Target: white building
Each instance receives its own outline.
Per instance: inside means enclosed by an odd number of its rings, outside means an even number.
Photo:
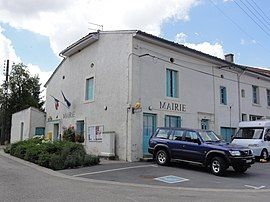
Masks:
[[[115,133],[116,155],[121,159],[129,161],[135,161],[147,154],[148,141],[153,130],[158,126],[167,126],[211,129],[221,134],[228,140],[238,126],[239,121],[249,119],[256,119],[262,117],[270,117],[270,71],[233,64],[233,54],[226,55],[226,61],[143,32],[135,31],[102,31],[91,33],[65,49],[59,54],[64,58],[45,85],[47,87],[46,108],[47,114],[46,133],[57,139],[63,131],[63,127],[74,126],[80,134],[85,136],[85,147],[89,153],[100,154],[104,148],[102,142],[102,132],[112,131]],[[59,107],[54,105],[59,103]]]
[[[36,135],[45,135],[45,128],[46,114],[43,112],[33,107],[30,107],[26,109],[13,114],[12,116],[11,137],[11,143],[12,143],[23,140],[28,139]]]

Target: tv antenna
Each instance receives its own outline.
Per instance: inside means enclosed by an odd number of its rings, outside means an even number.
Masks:
[[[88,29],[98,31],[103,31],[103,25],[98,24],[90,22],[88,22],[88,24],[96,26],[96,29],[92,28],[88,28]]]

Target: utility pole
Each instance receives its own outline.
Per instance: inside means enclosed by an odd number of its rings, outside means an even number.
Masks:
[[[8,120],[6,118],[7,113],[8,95],[8,88],[9,70],[9,60],[7,60],[5,65],[4,66],[4,71],[5,77],[3,93],[4,94],[4,98],[2,110],[3,110],[2,123],[1,140],[0,138],[1,144],[3,144],[5,143],[5,141],[9,141],[9,136],[7,128],[7,122]]]

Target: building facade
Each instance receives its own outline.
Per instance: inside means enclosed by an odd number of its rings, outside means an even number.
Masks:
[[[78,133],[85,136],[85,148],[89,153],[101,154],[104,144],[102,144],[102,133],[114,132],[115,136],[115,154],[121,159],[129,161],[136,161],[147,154],[148,141],[155,128],[160,126],[199,128],[210,129],[220,134],[228,141],[235,132],[240,120],[252,120],[270,116],[270,78],[269,71],[255,68],[238,65],[233,62],[233,54],[226,55],[226,61],[186,47],[140,31],[130,31],[103,31],[91,33],[65,49],[59,54],[64,58],[46,84],[46,110],[47,114],[46,127],[46,133],[55,139],[59,139],[64,129],[70,125],[75,127]]]

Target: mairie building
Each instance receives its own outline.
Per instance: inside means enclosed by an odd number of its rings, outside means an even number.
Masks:
[[[123,31],[100,31],[89,34],[63,50],[60,54],[63,59],[45,85],[46,89],[46,125],[45,134],[55,140],[60,139],[65,128],[73,126],[78,134],[83,135],[85,139],[84,144],[88,153],[99,155],[114,155],[123,160],[130,161],[137,161],[141,158],[148,155],[148,140],[157,127],[165,126],[210,129],[223,136],[226,141],[230,141],[231,136],[236,132],[239,122],[243,120],[254,120],[270,117],[270,70],[245,66],[234,63],[233,54],[229,54],[222,59],[194,50],[182,45],[136,30],[125,30]]]

